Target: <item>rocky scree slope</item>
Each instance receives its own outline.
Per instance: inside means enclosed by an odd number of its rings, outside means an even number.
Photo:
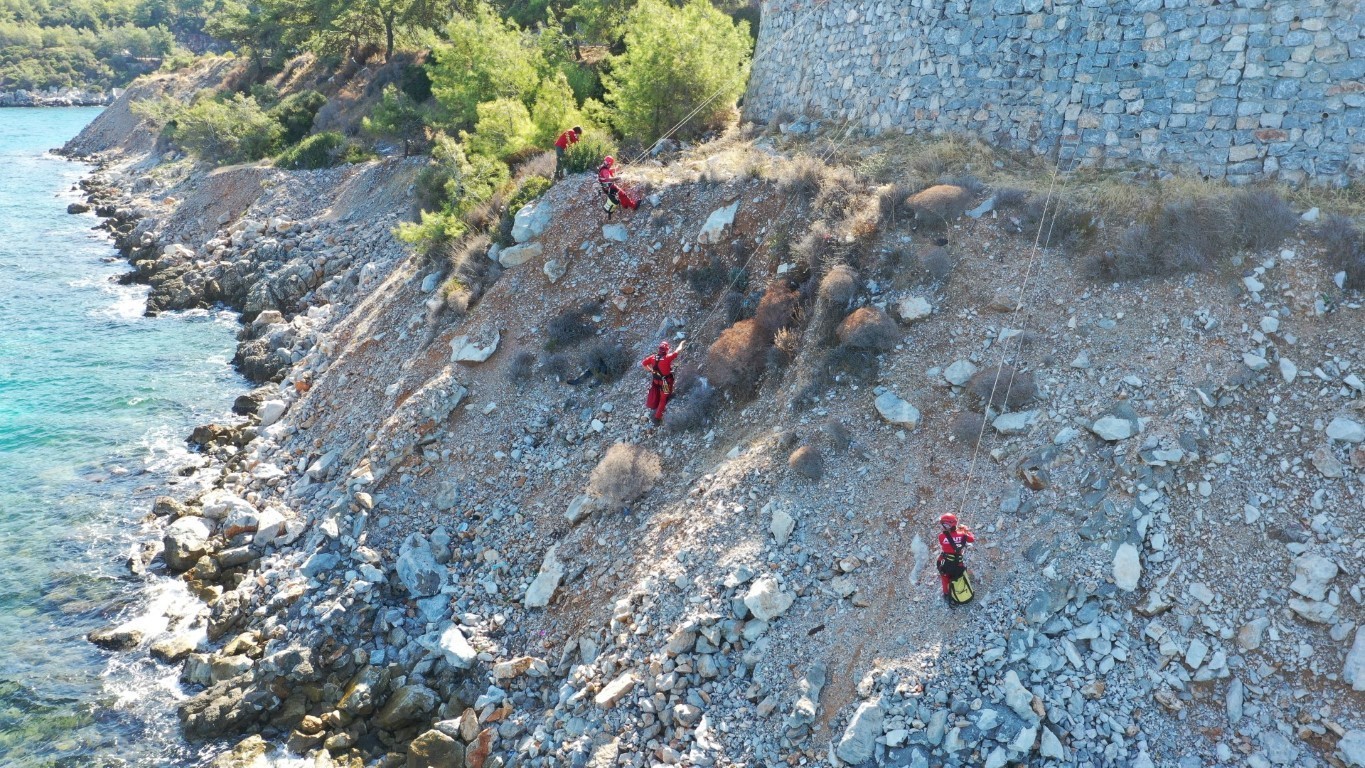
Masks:
[[[1020,266],[1032,257],[1009,213],[983,205],[946,231],[955,268],[945,281],[902,280],[889,254],[939,236],[890,226],[863,255],[854,306],[884,307],[902,318],[871,372],[835,372],[813,396],[798,374],[826,364],[812,347],[759,381],[756,397],[713,400],[709,429],[658,432],[643,420],[641,375],[570,385],[541,350],[553,319],[590,301],[590,332],[642,358],[662,334],[690,336],[695,358],[730,319],[687,287],[683,274],[738,242],[756,247],[783,229],[800,233],[820,211],[742,170],[751,156],[778,167],[791,148],[731,141],[637,172],[653,193],[640,211],[604,228],[589,178],[559,183],[522,220],[520,247],[495,254],[505,270],[466,315],[443,310],[441,271],[392,247],[371,188],[401,203],[400,163],[305,174],[234,168],[180,182],[204,190],[232,175],[273,182],[242,208],[177,217],[190,193],[137,235],[140,249],[191,249],[179,281],[193,301],[218,301],[229,265],[247,259],[240,305],[260,325],[296,328],[272,372],[281,379],[242,407],[251,421],[209,430],[214,490],[157,506],[170,527],[146,561],[182,573],[204,598],[203,633],[138,639],[160,658],[183,665],[185,732],[198,740],[254,733],[226,761],[278,746],[336,765],[1054,765],[1362,765],[1365,639],[1361,639],[1362,475],[1361,307],[1335,288],[1302,239],[1247,258],[1240,273],[1111,286],[1086,282],[1061,254],[1043,251],[1022,297]],[[938,513],[960,508],[983,542],[972,557],[979,602],[953,613],[939,603],[930,547]],[[954,436],[953,417],[974,408],[970,376],[1004,360],[1032,373],[1037,392],[1009,413],[990,413],[981,451]],[[660,481],[626,511],[584,494],[590,474],[614,443],[635,443],[660,455]],[[749,291],[807,272],[775,256],[749,260]],[[307,249],[312,278],[282,278],[268,255]],[[820,451],[822,471],[797,473],[787,459],[798,445]],[[386,173],[392,180],[327,199],[316,193]],[[705,228],[705,221],[735,205],[733,223]]]

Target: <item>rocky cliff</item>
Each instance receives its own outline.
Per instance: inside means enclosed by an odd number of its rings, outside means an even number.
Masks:
[[[477,253],[484,290],[467,309],[446,302],[447,265],[408,254],[390,232],[410,211],[415,160],[390,159],[311,173],[252,166],[203,171],[112,129],[130,114],[122,101],[73,144],[80,152],[107,150],[91,190],[151,293],[149,311],[223,302],[243,311],[242,369],[269,384],[236,405],[243,421],[198,430],[215,490],[156,505],[167,531],[134,565],[181,574],[206,602],[187,630],[132,643],[183,670],[185,734],[209,745],[241,741],[219,764],[242,765],[269,751],[310,755],[314,765],[456,766],[1023,765],[1046,766],[1365,765],[1365,582],[1362,307],[1321,264],[1305,227],[1272,248],[1239,254],[1224,271],[1124,284],[1094,283],[1061,251],[1036,248],[1002,191],[937,190],[965,202],[943,223],[869,197],[848,171],[815,163],[804,140],[736,134],[626,171],[646,204],[605,223],[592,179],[570,176],[517,217],[514,241]],[[965,608],[942,605],[931,550],[943,511],[958,512],[979,539],[969,558],[979,597]],[[661,429],[645,419],[642,359],[663,338],[688,341],[672,415]]]

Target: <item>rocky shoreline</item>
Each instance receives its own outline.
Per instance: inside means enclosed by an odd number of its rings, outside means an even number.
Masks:
[[[121,89],[113,89],[108,92],[75,88],[29,91],[24,89],[9,91],[0,91],[0,107],[65,107],[88,106],[106,106],[114,102],[121,93]]]
[[[1365,766],[1365,721],[1355,703],[1365,686],[1365,540],[1358,525],[1365,461],[1360,304],[1319,267],[1302,237],[1247,260],[1231,285],[1203,277],[1169,285],[1096,286],[1057,266],[1030,331],[1015,328],[1016,284],[997,267],[1026,257],[986,198],[953,235],[977,248],[947,287],[870,278],[858,311],[879,319],[897,339],[870,380],[838,378],[808,411],[765,400],[712,406],[724,417],[697,431],[651,432],[638,417],[639,382],[598,377],[578,389],[535,352],[550,325],[567,315],[591,324],[586,335],[637,349],[678,328],[699,335],[711,317],[679,278],[720,243],[736,251],[780,228],[801,226],[775,188],[737,170],[752,160],[702,148],[697,159],[650,171],[659,190],[636,218],[602,227],[590,179],[568,179],[515,221],[516,248],[475,253],[489,281],[476,309],[453,312],[437,292],[446,268],[409,257],[390,230],[410,214],[415,163],[397,159],[323,171],[285,172],[258,166],[195,170],[176,157],[107,155],[84,189],[149,292],[149,313],[224,303],[244,316],[236,364],[262,386],[233,405],[242,421],[195,430],[212,490],[154,505],[166,531],[131,563],[179,575],[205,602],[191,628],[148,639],[112,628],[90,639],[178,664],[188,692],[179,716],[191,741],[235,745],[216,765],[240,766],[281,747],[323,765],[482,768],[751,765],[1036,766]],[[991,410],[977,488],[959,488],[966,454],[947,423],[972,398],[972,381],[1011,339],[1035,357],[1030,396],[1007,414]],[[937,603],[929,546],[936,511],[971,490],[980,602],[955,614]],[[642,446],[671,469],[650,479],[645,500],[612,503],[587,492],[620,443]],[[825,457],[797,471],[794,448]]]

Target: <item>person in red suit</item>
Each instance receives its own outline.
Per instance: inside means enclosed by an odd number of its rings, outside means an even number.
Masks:
[[[951,607],[957,607],[950,595],[950,586],[953,580],[962,576],[965,570],[964,554],[967,548],[975,542],[974,535],[963,525],[959,524],[956,516],[952,513],[944,513],[939,519],[941,531],[937,537],[941,551],[937,561],[937,567],[940,574],[943,599]]]
[[[674,362],[681,353],[685,342],[679,345],[678,349],[671,352],[669,342],[665,341],[660,343],[657,353],[649,356],[642,361],[642,367],[649,371],[652,375],[646,403],[653,421],[657,423],[662,420],[667,403],[673,391],[674,383]]]
[[[637,208],[637,203],[626,193],[622,190],[618,183],[620,179],[616,174],[616,162],[612,156],[606,156],[598,170],[598,179],[601,190],[608,200],[604,207],[609,221],[617,206],[633,210]]]
[[[554,143],[556,156],[556,167],[553,179],[559,180],[565,177],[564,162],[565,154],[569,146],[578,142],[583,130],[579,125],[560,134]]]

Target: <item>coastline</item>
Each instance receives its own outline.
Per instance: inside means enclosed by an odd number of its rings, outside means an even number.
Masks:
[[[76,107],[107,106],[116,101],[123,89],[112,89],[108,92],[94,91],[78,88],[66,89],[32,90],[20,89],[9,91],[0,91],[0,108],[13,107],[17,108],[30,107]]]

